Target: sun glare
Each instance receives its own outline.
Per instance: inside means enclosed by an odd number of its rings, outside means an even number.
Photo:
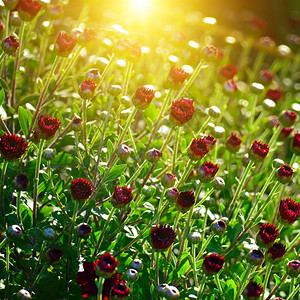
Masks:
[[[135,9],[140,10],[144,10],[148,8],[151,0],[130,0],[132,1],[132,5]]]

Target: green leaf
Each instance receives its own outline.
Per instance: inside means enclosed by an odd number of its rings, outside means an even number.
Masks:
[[[3,88],[5,90],[10,93],[10,87],[9,86],[4,79],[0,78],[0,84]]]
[[[32,116],[27,110],[20,106],[18,110],[19,120],[20,126],[25,136],[29,135],[28,134],[29,129],[32,123]]]
[[[0,106],[1,106],[5,98],[5,93],[3,89],[1,89],[0,92]]]
[[[109,157],[112,153],[114,148],[113,144],[110,139],[107,141],[107,146]]]
[[[122,165],[118,165],[114,166],[108,175],[105,181],[105,182],[109,182],[109,181],[117,179],[118,177],[122,175],[125,170],[126,170],[127,166],[126,164],[120,164]]]

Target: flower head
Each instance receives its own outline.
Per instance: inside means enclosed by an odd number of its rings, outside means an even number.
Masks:
[[[287,139],[290,135],[294,128],[292,127],[283,127],[280,133],[279,138],[282,140]]]
[[[300,261],[298,260],[292,260],[294,261],[289,261],[286,267],[287,272],[289,276],[297,278],[300,273]]]
[[[176,208],[182,212],[184,212],[183,213],[187,211],[195,204],[195,200],[194,191],[190,190],[192,191],[184,191],[180,192],[176,202]]]
[[[236,66],[231,64],[229,65],[223,66],[219,71],[219,75],[222,80],[227,80],[231,79],[237,74],[238,70]]]
[[[64,12],[63,6],[55,4],[50,4],[48,7],[47,13],[50,19],[55,20],[57,20],[61,18]]]
[[[77,226],[77,232],[78,236],[84,239],[86,239],[91,235],[92,231],[92,227],[86,223],[82,223]]]
[[[208,60],[213,60],[217,59],[219,55],[219,51],[215,46],[211,45],[207,45],[204,49],[203,53],[205,58]]]
[[[97,68],[93,68],[91,69],[87,72],[86,77],[87,79],[91,79],[92,80],[97,84],[101,81],[101,75],[98,69]]]
[[[281,223],[282,222],[286,224],[291,224],[298,220],[298,219],[300,216],[300,203],[296,203],[295,201],[290,198],[288,198],[280,201],[279,210]]]
[[[174,66],[172,66],[167,79],[169,84],[171,88],[175,89],[179,88],[183,84],[186,79],[190,74],[182,69],[181,68],[177,68]]]
[[[290,182],[293,176],[293,169],[288,165],[286,164],[277,169],[276,174],[277,180],[282,183],[284,184]]]
[[[174,186],[176,178],[176,175],[171,173],[168,173],[162,176],[164,177],[161,178],[161,182],[163,186],[168,188]]]
[[[85,28],[83,32],[81,34],[78,39],[78,43],[84,46],[85,46],[90,43],[96,40],[97,38],[97,33],[95,29],[91,28]]]
[[[3,158],[9,161],[13,161],[18,159],[25,153],[28,146],[28,142],[27,142],[22,138],[21,137],[14,134],[3,134],[0,139],[0,151],[1,153]]]
[[[238,89],[237,85],[233,79],[230,79],[226,81],[223,86],[224,90],[225,93],[229,95],[235,95],[238,90]]]
[[[89,262],[85,261],[84,263],[83,261],[83,267],[84,271],[78,272],[77,275],[76,282],[81,285],[82,297],[87,298],[85,297],[92,296],[96,296],[98,292],[98,291],[97,287],[95,283],[95,279],[100,277],[96,274],[96,264],[93,262]],[[104,281],[103,289],[104,289],[105,283]]]
[[[97,86],[95,82],[93,80],[89,79],[85,79],[80,85],[79,90],[79,94],[82,99],[90,99],[94,96],[95,90]]]
[[[293,152],[297,155],[300,155],[300,133],[295,133],[293,139],[292,144],[292,148]]]
[[[45,116],[41,115],[38,120],[38,129],[40,137],[41,137],[48,140],[49,139],[51,139],[56,133],[60,126],[61,122],[58,118],[53,118],[49,116]]]
[[[117,150],[117,151],[116,155],[117,154],[119,158],[124,159],[128,158],[130,156],[131,150],[127,145],[122,144],[122,145],[119,146]]]
[[[77,41],[77,38],[65,32],[59,32],[59,34],[58,34],[54,48],[54,51],[56,55],[64,57],[68,57],[71,52],[76,45]]]
[[[54,249],[49,249],[46,253],[46,260],[51,264],[58,264],[60,260],[63,255],[63,251],[62,250],[53,248]]]
[[[215,137],[209,134],[208,135],[204,135],[203,137],[205,141],[206,141],[208,146],[210,150],[212,150],[217,141]]]
[[[91,195],[93,192],[93,188],[91,182],[86,179],[80,178],[76,178],[78,179],[72,180],[71,187],[70,186],[72,196],[76,201],[81,202],[88,199]]]
[[[27,189],[29,186],[30,182],[27,175],[23,173],[18,174],[14,180],[15,185],[17,189],[23,191],[27,190]]]
[[[12,35],[11,35],[7,37],[2,41],[2,49],[6,54],[10,55],[14,55],[19,47],[19,43],[17,39]]]
[[[247,260],[251,265],[255,265],[255,266],[259,265],[263,262],[264,258],[264,255],[262,251],[258,250],[252,250],[249,254],[247,258]]]
[[[238,136],[236,133],[231,133],[230,137],[227,139],[226,143],[226,147],[230,152],[235,153],[239,151],[242,141]]]
[[[157,225],[151,229],[151,242],[152,246],[155,251],[166,251],[173,243],[175,241],[176,235],[173,229],[168,225]]]
[[[16,9],[18,10],[20,18],[24,21],[29,21],[33,20],[33,19],[41,9],[42,7],[42,6],[38,1],[28,0],[19,0]]]
[[[213,222],[210,227],[215,234],[223,234],[226,230],[227,226],[225,222],[226,221],[221,220],[217,220]]]
[[[262,83],[266,85],[270,84],[272,81],[274,77],[274,74],[272,73],[268,70],[261,70],[259,74],[259,78]]]
[[[81,118],[75,115],[75,116],[72,121],[71,128],[74,132],[77,132],[81,131],[82,127],[82,122]]]
[[[105,253],[105,254],[99,256],[99,258],[96,262],[96,273],[100,276],[104,277],[105,278],[109,278],[113,276],[117,269],[117,267],[119,264],[119,263],[114,256],[109,253]]]
[[[213,180],[215,176],[219,169],[218,165],[211,162],[205,162],[200,166],[198,174],[199,172],[200,181],[203,183],[207,183]]]
[[[276,103],[278,103],[278,102],[283,96],[283,94],[281,90],[279,89],[268,89],[266,95],[266,97],[272,100]]]
[[[134,95],[132,99],[132,102],[134,106],[140,109],[145,109],[150,105],[152,101],[155,96],[155,92],[154,89],[143,86],[145,87],[142,87],[138,88]]]
[[[126,280],[121,279],[114,282],[111,288],[110,295],[110,299],[115,299],[124,300],[126,299],[130,292],[129,288],[128,288]]]
[[[263,31],[267,26],[267,22],[264,20],[260,18],[256,17],[253,17],[249,19],[248,22],[250,29],[255,31],[258,32]]]
[[[225,258],[220,255],[216,253],[211,253],[206,256],[203,262],[203,263],[202,267],[206,275],[210,275],[209,276],[217,274],[222,268],[225,261]]]
[[[251,280],[247,285],[244,291],[244,297],[245,295],[246,299],[253,300],[258,299],[262,293],[263,291],[263,287],[255,282]]]
[[[249,158],[255,162],[260,162],[264,160],[269,151],[269,146],[267,143],[263,143],[255,140],[252,145],[249,151]]]
[[[165,196],[167,200],[171,202],[171,203],[175,203],[177,200],[179,196],[179,192],[177,188],[175,187],[173,187],[168,189],[167,188]]]
[[[279,231],[277,227],[274,225],[269,223],[265,223],[262,225],[261,226],[256,238],[257,244],[261,246],[269,246],[273,244],[279,235]]]
[[[188,122],[190,120],[191,120],[195,112],[194,103],[194,99],[183,98],[182,99],[173,101],[172,104],[170,114],[170,120],[173,124],[181,126]]]
[[[8,10],[13,10],[15,9],[18,2],[18,0],[4,0],[5,8]]]
[[[286,110],[287,111],[283,111],[280,116],[280,122],[281,122],[283,126],[288,127],[292,126],[295,122],[297,117],[297,115],[294,111]]]
[[[190,159],[197,160],[201,160],[209,151],[209,142],[204,138],[200,138],[198,139],[193,139],[191,145],[188,150],[188,155]]]
[[[115,187],[114,192],[112,196],[112,202],[115,207],[120,208],[121,208],[127,205],[132,199],[132,189],[125,186],[121,187]]]
[[[283,258],[286,252],[286,246],[280,243],[275,243],[267,250],[266,255],[266,260],[273,264],[276,264],[280,262]]]
[[[154,148],[154,149],[149,150],[146,154],[146,158],[148,161],[153,163],[159,160],[162,156],[162,152]]]

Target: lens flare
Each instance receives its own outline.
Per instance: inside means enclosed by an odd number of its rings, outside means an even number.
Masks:
[[[140,10],[144,10],[148,8],[150,3],[150,0],[130,0],[132,1],[132,5],[135,9]]]

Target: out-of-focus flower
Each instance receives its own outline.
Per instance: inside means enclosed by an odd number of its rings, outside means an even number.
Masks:
[[[47,11],[47,13],[50,19],[55,20],[57,20],[61,18],[64,12],[63,6],[55,4],[49,4]]]
[[[176,175],[171,173],[168,173],[162,176],[164,177],[161,178],[161,182],[163,186],[168,188],[174,186],[176,178]]]
[[[20,226],[18,225],[12,225],[8,227],[7,232],[7,236],[12,239],[17,238],[19,238],[22,234],[22,230]]]
[[[285,224],[291,224],[298,220],[300,216],[300,203],[296,203],[293,199],[289,198],[288,198],[280,201],[279,211],[280,215],[280,220]]]
[[[19,18],[19,14],[18,11],[11,11],[10,16],[10,24],[15,27],[19,27],[21,25],[22,21],[20,17]]]
[[[51,265],[56,264],[58,264],[63,255],[63,251],[59,249],[53,248],[54,249],[49,249],[46,253],[46,259]]]
[[[180,192],[176,202],[176,208],[182,212],[184,213],[185,212],[189,210],[195,203],[195,199],[194,192],[192,191],[184,191]]]
[[[27,189],[29,186],[30,182],[27,175],[23,173],[22,173],[18,175],[17,175],[15,179],[14,180],[15,185],[17,189],[23,191],[27,190]]]
[[[112,200],[111,201],[114,206],[118,208],[122,208],[126,206],[132,199],[132,189],[125,186],[121,186],[123,187],[115,187],[114,192],[112,196]]]
[[[293,126],[295,122],[297,117],[297,114],[293,111],[287,110],[282,112],[279,119],[283,126],[288,127]]]
[[[249,151],[249,156],[252,161],[256,162],[260,162],[264,160],[269,151],[269,146],[267,143],[263,143],[255,140],[252,145]]]
[[[248,24],[250,29],[256,32],[260,32],[264,30],[267,26],[267,22],[264,20],[260,18],[256,17],[253,17],[248,20]]]
[[[78,272],[77,275],[76,282],[81,285],[82,297],[87,298],[85,297],[92,296],[96,296],[98,292],[98,290],[94,280],[100,277],[96,274],[96,264],[93,262],[85,262],[87,261],[83,262],[83,267],[84,271]],[[104,281],[103,290],[104,290],[106,285]]]
[[[59,32],[56,41],[54,48],[54,53],[59,56],[66,57],[68,57],[76,45],[77,41],[77,38],[65,32]]]
[[[173,101],[172,104],[170,114],[170,121],[174,124],[180,126],[184,125],[186,123],[190,120],[191,120],[195,112],[194,103],[194,99],[183,98],[182,99]]]
[[[40,137],[47,140],[52,138],[56,133],[60,126],[61,122],[58,118],[53,118],[49,116],[45,116],[41,115],[38,120],[38,133]]]
[[[279,235],[279,231],[277,227],[274,225],[269,223],[265,223],[262,225],[261,226],[256,238],[256,241],[259,246],[269,246],[273,244]]]
[[[264,258],[264,255],[262,251],[258,250],[252,250],[251,252],[250,250],[249,256],[248,254],[247,260],[251,265],[255,265],[255,266],[259,265],[263,262]]]
[[[84,239],[86,239],[91,235],[92,231],[92,227],[86,223],[80,223],[77,227],[77,232],[78,236]]]
[[[79,94],[82,99],[90,99],[94,96],[97,85],[96,84],[93,80],[89,79],[85,79],[80,85],[79,90]]]
[[[203,138],[206,141],[210,151],[211,150],[212,150],[217,141],[215,137],[209,134],[208,135],[204,135]]]
[[[14,134],[6,134],[6,133],[1,136],[0,141],[0,151],[2,156],[5,160],[12,161],[19,159],[23,155],[26,153],[26,150],[28,146],[28,142],[27,142],[21,137]]]
[[[78,178],[74,180],[73,179],[70,188],[72,196],[76,201],[81,202],[88,199],[91,195],[93,192],[93,188],[91,182],[86,179],[80,178]]]
[[[293,152],[297,155],[300,155],[300,133],[295,133],[293,139],[292,144],[292,148]]]
[[[18,10],[20,18],[24,21],[30,21],[34,19],[34,18],[40,10],[41,10],[42,6],[38,1],[28,0],[19,0],[16,9]]]
[[[110,295],[110,299],[114,299],[123,300],[127,299],[128,296],[130,292],[129,288],[127,287],[127,283],[125,280],[121,279],[119,280],[114,282],[111,288]]]
[[[230,79],[226,81],[223,86],[224,90],[225,93],[230,96],[236,94],[236,93],[238,90],[238,89],[237,85],[233,79]]]
[[[101,79],[101,75],[98,69],[97,68],[93,68],[89,70],[88,71],[86,75],[86,78],[89,79],[93,80],[97,85],[99,83]]]
[[[272,100],[276,103],[278,103],[280,99],[281,100],[283,96],[283,92],[279,89],[268,89],[266,95],[266,97]]]
[[[243,295],[247,298],[245,299],[252,300],[259,299],[259,298],[263,291],[263,287],[255,282],[251,280],[247,285],[243,293]]]
[[[261,70],[259,74],[259,78],[262,84],[267,85],[271,84],[274,77],[274,74],[272,73],[268,70]]]
[[[209,60],[213,60],[217,59],[219,55],[219,51],[215,46],[211,45],[207,45],[204,49],[203,54],[205,58],[205,59]]]
[[[294,128],[292,127],[283,127],[280,133],[279,138],[279,139],[283,140],[288,138],[290,135]]]
[[[155,96],[155,92],[154,89],[150,88],[143,86],[145,87],[142,87],[138,88],[134,95],[132,99],[132,102],[134,106],[140,109],[145,109],[150,105],[152,101]]]
[[[211,253],[206,256],[203,262],[202,268],[206,275],[210,275],[209,276],[217,274],[222,268],[225,261],[225,258],[220,255],[216,253]]]
[[[7,37],[2,41],[2,49],[6,54],[10,55],[14,55],[16,52],[19,46],[19,43],[15,36],[14,38],[12,35]]]
[[[168,86],[173,89],[177,89],[181,87],[184,82],[190,74],[184,70],[180,68],[176,68],[175,66],[172,66],[167,79]]]
[[[219,71],[219,77],[224,81],[231,79],[236,75],[238,71],[236,66],[231,64],[229,65],[223,66]]]
[[[120,38],[122,39],[117,40],[114,50],[116,54],[127,59],[127,60],[135,62],[139,60],[141,57],[142,53],[141,49],[141,45],[137,42],[135,42],[125,38]]]
[[[95,41],[97,38],[97,33],[95,29],[91,28],[85,28],[83,32],[79,35],[78,39],[78,43],[81,45],[85,46],[90,43]]]
[[[226,147],[230,152],[234,153],[238,152],[241,146],[242,141],[238,136],[236,133],[231,133],[230,137],[227,139],[226,143]]]
[[[155,251],[166,251],[173,243],[175,241],[176,235],[173,229],[168,225],[157,225],[151,229],[151,242],[152,246]]]
[[[82,127],[82,121],[80,117],[76,116],[73,120],[71,125],[71,129],[75,132],[77,132],[81,131]]]
[[[6,9],[9,10],[13,10],[15,9],[18,2],[18,0],[5,0],[3,1]]]

